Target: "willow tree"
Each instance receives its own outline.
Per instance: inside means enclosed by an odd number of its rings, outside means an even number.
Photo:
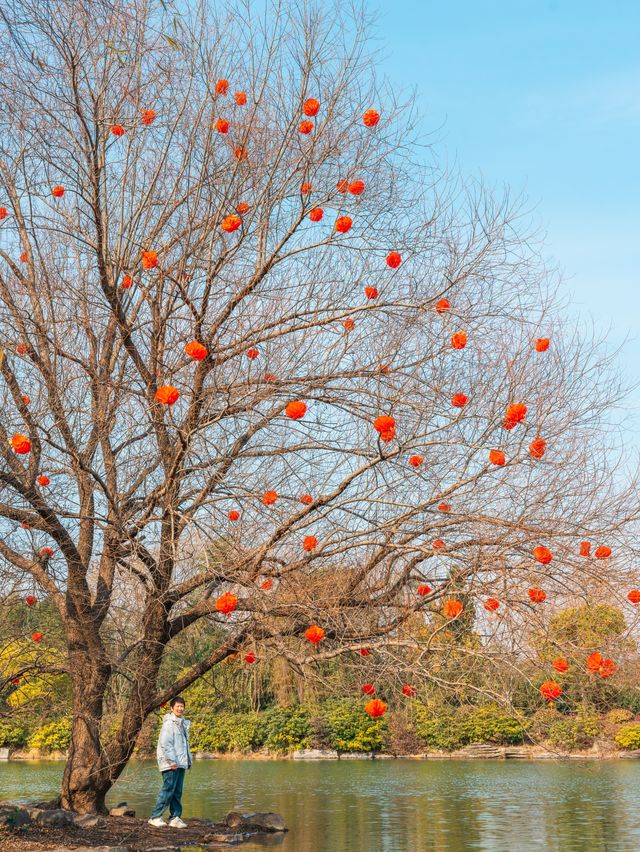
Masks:
[[[376,79],[363,10],[296,4],[208,6],[117,0],[14,0],[4,17],[0,109],[0,334],[3,348],[0,495],[2,572],[26,593],[48,597],[60,614],[68,647],[66,666],[73,688],[73,734],[62,787],[62,805],[80,811],[103,810],[105,795],[126,764],[144,720],[155,708],[230,656],[260,644],[263,654],[293,641],[301,661],[402,643],[402,625],[418,613],[459,617],[449,602],[463,592],[467,610],[489,593],[513,613],[532,611],[526,588],[543,584],[548,598],[578,589],[597,563],[578,557],[579,538],[606,535],[626,510],[618,497],[600,500],[610,485],[605,449],[592,441],[616,387],[594,396],[607,364],[557,316],[550,277],[520,229],[518,208],[439,172],[416,132],[412,105]],[[198,623],[215,622],[213,649],[168,685],[158,680],[163,654],[175,639]],[[103,730],[104,699],[115,680],[126,684],[126,706],[115,732]],[[115,609],[130,606],[126,643],[107,629]],[[554,559],[543,566],[531,552],[548,546]]]

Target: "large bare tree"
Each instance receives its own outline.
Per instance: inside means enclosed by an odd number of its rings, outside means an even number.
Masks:
[[[1,385],[0,554],[5,580],[53,601],[64,625],[74,699],[72,740],[61,792],[64,808],[103,811],[105,795],[128,761],[145,718],[166,699],[242,648],[296,648],[299,662],[402,642],[407,618],[440,610],[462,593],[467,609],[490,594],[513,613],[532,610],[527,588],[543,586],[548,596],[572,594],[600,564],[578,556],[582,537],[616,547],[630,510],[613,485],[607,444],[598,441],[618,385],[599,347],[561,319],[555,306],[552,280],[530,239],[520,206],[439,170],[415,128],[413,106],[376,79],[364,9],[297,3],[206,5],[133,0],[15,0],[4,5],[0,114],[0,296]],[[164,652],[175,638],[208,619],[223,638],[171,685],[158,681]],[[114,735],[103,731],[104,699],[115,680],[126,684],[127,704]],[[130,606],[126,643],[106,629],[115,608]],[[325,631],[317,649],[304,636],[312,624]],[[547,546],[554,559],[542,565],[532,551]],[[536,351],[537,338],[550,338],[549,351]]]

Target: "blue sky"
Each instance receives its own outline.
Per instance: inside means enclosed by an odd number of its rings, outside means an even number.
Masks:
[[[640,371],[640,4],[629,0],[604,2],[569,0],[379,0],[378,39],[385,56],[383,68],[390,81],[404,89],[416,88],[425,130],[436,130],[435,145],[441,156],[456,162],[464,173],[480,176],[491,186],[510,185],[515,193],[524,191],[546,236],[546,252],[563,270],[563,291],[571,313],[594,320],[599,330],[609,330],[612,346],[629,337],[620,359],[621,369],[632,383]],[[640,446],[640,390],[631,395],[633,442]]]

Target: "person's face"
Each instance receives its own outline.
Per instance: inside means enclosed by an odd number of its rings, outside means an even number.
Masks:
[[[182,703],[178,702],[173,705],[172,712],[179,718],[183,715],[185,707]]]

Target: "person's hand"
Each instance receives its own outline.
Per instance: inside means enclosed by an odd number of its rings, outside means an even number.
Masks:
[[[172,770],[173,770],[177,769],[177,765],[176,764],[172,764],[170,768]]]

